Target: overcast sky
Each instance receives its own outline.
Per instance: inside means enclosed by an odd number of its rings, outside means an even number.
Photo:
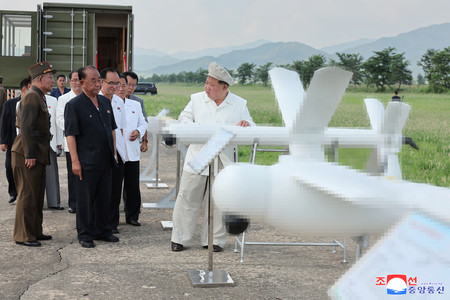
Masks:
[[[316,48],[324,47],[365,38],[373,39],[392,36],[426,26],[450,22],[450,0],[220,0],[131,0],[127,1],[111,0],[79,0],[75,1],[50,0],[46,2],[56,2],[125,5],[132,5],[135,18],[135,46],[149,49],[153,48],[168,53],[199,50],[208,48],[238,45],[261,39],[266,39],[274,42],[283,41],[291,41],[300,42]],[[38,4],[44,3],[33,0],[22,0],[16,1],[0,0],[0,10],[16,10],[35,11]]]

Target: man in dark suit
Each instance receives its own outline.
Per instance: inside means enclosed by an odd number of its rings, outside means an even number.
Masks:
[[[70,89],[69,89],[65,87],[66,83],[66,78],[64,74],[59,74],[57,77],[57,87],[52,90],[50,94],[52,96],[58,99],[60,96],[70,92]]]
[[[31,87],[31,77],[29,76],[21,81],[20,86],[21,92],[21,96],[9,100],[4,104],[3,109],[1,121],[1,138],[0,147],[1,151],[6,152],[5,165],[6,171],[6,175],[8,182],[8,192],[10,196],[9,203],[13,203],[17,198],[17,192],[16,187],[14,181],[11,163],[11,148],[17,133],[15,123],[16,125],[16,107],[21,98]]]
[[[72,170],[76,178],[75,188],[76,192],[76,224],[79,241],[82,247],[89,248],[95,247],[94,239],[109,242],[118,242],[119,238],[112,234],[112,230],[109,222],[111,202],[111,169],[117,162],[115,144],[115,133],[116,125],[111,102],[105,97],[99,94],[101,83],[100,74],[94,66],[86,66],[78,70],[79,77],[83,92],[68,102],[65,107],[64,120],[65,132],[72,162]]]
[[[53,238],[49,235],[44,235],[42,227],[43,217],[42,213],[46,182],[46,167],[50,162],[49,158],[50,140],[50,128],[49,115],[44,95],[51,90],[54,83],[53,75],[55,71],[48,62],[41,62],[28,68],[32,81],[32,88],[21,98],[17,114],[16,126],[20,129],[20,133],[15,139],[12,149],[12,164],[14,179],[18,193],[14,231],[14,240],[17,244],[27,246],[41,246],[40,240],[48,240]]]
[[[398,92],[396,91],[394,91],[394,95],[392,97],[391,101],[397,101],[399,102],[403,100],[398,96]]]
[[[1,118],[3,106],[4,104],[7,100],[7,93],[4,87],[3,86],[3,78],[4,77],[0,76],[0,124],[1,122]]]

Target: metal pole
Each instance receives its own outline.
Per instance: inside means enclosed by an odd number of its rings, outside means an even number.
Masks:
[[[211,197],[212,193],[212,184],[213,168],[214,160],[209,166],[208,188],[208,207],[209,211],[208,216],[208,224],[209,228],[208,237],[208,270],[211,271],[213,270],[213,220],[214,214],[213,209],[213,205]]]
[[[178,146],[177,149],[177,163],[176,180],[176,193],[175,198],[178,195],[180,186],[180,179],[181,165],[180,167],[181,161],[181,152]]]
[[[74,56],[74,11],[72,8],[71,15],[71,47],[70,45],[71,51],[71,71],[73,70]]]
[[[160,140],[160,136],[158,133],[156,141],[156,153],[155,172],[156,170],[155,179],[155,186],[158,187],[159,175],[159,148]]]
[[[83,10],[83,15],[82,13],[83,19],[83,36],[82,49],[82,53],[83,67],[86,63],[85,58],[85,53],[86,43],[85,38],[86,40],[86,10]]]

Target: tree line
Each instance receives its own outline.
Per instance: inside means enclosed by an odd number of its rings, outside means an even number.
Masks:
[[[396,48],[389,47],[379,51],[374,51],[372,56],[365,61],[360,54],[336,53],[337,59],[331,59],[327,62],[326,58],[322,55],[314,55],[305,60],[295,61],[291,64],[277,66],[298,72],[305,89],[309,84],[315,71],[326,66],[337,66],[354,73],[350,83],[356,86],[366,85],[368,87],[375,87],[377,91],[384,91],[388,89],[400,89],[402,85],[409,85],[413,84],[412,72],[408,67],[410,63],[405,58],[404,53],[397,53]],[[416,64],[422,67],[424,74],[417,75],[417,84],[426,86],[426,91],[436,93],[442,93],[450,91],[450,46],[442,50],[429,49]],[[270,62],[263,65],[257,66],[253,63],[243,63],[235,70],[228,70],[233,77],[242,85],[251,84],[261,84],[265,86],[270,85],[268,71],[276,65]],[[178,82],[192,84],[203,83],[205,79],[206,69],[201,68],[194,72],[183,72],[164,75],[153,74],[149,77],[141,77],[139,81],[145,81],[174,83]]]

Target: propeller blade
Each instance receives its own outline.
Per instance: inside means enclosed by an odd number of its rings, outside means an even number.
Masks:
[[[387,107],[386,112],[384,117],[384,121],[382,125],[381,132],[385,134],[402,134],[403,127],[404,127],[411,109],[411,106],[407,104],[399,102],[390,102]]]
[[[367,112],[369,117],[372,129],[378,131],[378,133],[381,129],[382,123],[384,119],[384,113],[385,113],[383,104],[377,99],[369,98],[365,98],[367,99],[364,99],[366,107]]]

